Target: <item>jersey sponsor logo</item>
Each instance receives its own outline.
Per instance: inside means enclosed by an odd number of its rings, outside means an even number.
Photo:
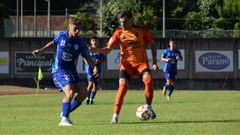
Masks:
[[[62,57],[61,57],[64,61],[68,62],[72,61],[72,54],[67,52],[62,52]]]
[[[229,66],[230,64],[230,59],[226,56],[222,54],[215,52],[207,52],[209,53],[205,53],[200,56],[198,60],[201,65],[206,68],[213,70],[221,70]]]

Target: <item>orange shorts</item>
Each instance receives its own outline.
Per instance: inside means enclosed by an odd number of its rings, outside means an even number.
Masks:
[[[125,63],[120,63],[120,79],[121,77],[123,78],[130,79],[135,75],[137,75],[139,77],[143,71],[150,71],[149,69],[149,65],[146,63],[133,64]],[[127,72],[128,75],[125,75],[125,73],[123,73],[124,71]]]

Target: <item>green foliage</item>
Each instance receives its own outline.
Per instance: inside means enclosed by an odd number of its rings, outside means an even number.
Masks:
[[[233,29],[233,25],[234,25],[231,21],[225,20],[227,19],[220,17],[222,18],[219,18],[215,20],[214,20],[213,24],[214,28],[229,29]]]
[[[239,16],[240,18],[240,1],[238,0],[222,0],[221,4],[219,4],[218,8],[217,8],[219,16],[221,17],[215,21],[214,24],[215,27],[223,29],[234,29],[235,23],[239,22],[238,21]]]
[[[225,38],[232,37],[232,31],[227,31],[223,29],[217,28],[211,28],[209,29],[202,34],[202,37],[205,38]]]
[[[222,5],[223,6],[218,7],[218,12],[221,17],[226,18],[235,18],[240,16],[240,1],[238,0],[224,0],[224,1]]]
[[[213,19],[212,17],[203,16],[205,15],[200,12],[190,12],[186,15],[185,20],[185,21],[184,25],[185,29],[190,30],[204,30],[210,28],[211,28],[212,23]]]
[[[90,16],[86,13],[77,12],[76,16],[80,21],[79,25],[80,29],[79,35],[83,37],[88,37],[95,36],[97,33],[97,25],[94,20],[95,19],[90,18]],[[68,21],[67,18],[64,22],[64,26],[67,30],[68,25]]]
[[[77,14],[76,14],[78,19],[80,20],[80,35],[83,37],[87,37],[96,35],[97,31],[97,26],[94,20],[95,19],[90,18],[90,16],[86,13],[77,12]]]
[[[235,24],[234,28],[234,32],[233,37],[235,38],[239,38],[240,36],[240,23],[239,22]]]
[[[215,12],[216,9],[217,11],[217,4],[216,4],[218,0],[199,0],[198,3],[200,11],[204,16],[210,16],[208,15],[212,16],[212,14],[210,13]]]
[[[197,12],[189,12],[185,17],[185,21],[184,25],[186,29],[191,30],[205,30],[211,28],[212,28],[212,24],[215,18],[214,13],[215,13],[217,8],[216,3],[219,1],[217,0],[199,0],[198,3],[199,7],[199,11]]]
[[[150,29],[153,29],[157,27],[157,16],[154,15],[154,11],[153,7],[149,6],[147,7],[145,7],[143,11],[143,13],[141,13],[139,12],[134,14],[134,21],[136,25],[138,25],[146,27]]]
[[[113,32],[119,25],[118,19],[118,15],[121,11],[126,10],[130,10],[134,13],[140,11],[141,7],[141,0],[134,0],[130,1],[122,0],[115,1],[117,0],[109,0],[103,7],[103,31],[106,35],[110,36]]]
[[[104,15],[103,26],[103,31],[106,35],[110,36],[119,25],[119,22],[117,17],[110,12],[109,12]]]

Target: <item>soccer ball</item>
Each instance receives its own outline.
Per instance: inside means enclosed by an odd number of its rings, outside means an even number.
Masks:
[[[141,120],[149,120],[152,115],[152,111],[150,110],[148,105],[143,105],[139,107],[138,106],[136,113],[136,117]]]

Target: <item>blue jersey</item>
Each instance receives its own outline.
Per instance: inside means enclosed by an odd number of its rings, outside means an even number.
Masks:
[[[93,61],[100,60],[100,61],[104,59],[104,58],[103,54],[92,52],[90,52],[90,56]],[[93,68],[92,68],[86,64],[86,73],[88,74],[92,74],[93,72]],[[99,71],[100,74],[101,72],[101,62],[97,64],[96,65]]]
[[[87,75],[88,82],[89,81],[93,81],[94,83],[98,83],[98,79],[100,78],[101,68],[101,62],[95,65],[97,66],[99,73],[98,71],[99,75],[100,76],[95,77],[94,75],[93,77],[93,68],[92,68],[87,64],[86,63],[85,68]],[[104,57],[103,54],[92,52],[90,52],[91,59],[94,61],[99,60],[103,60]]]
[[[100,61],[104,59],[104,58],[103,54],[92,52],[90,52],[90,56],[93,61],[100,60]],[[101,67],[101,62],[95,65],[98,66],[100,69]]]
[[[78,59],[79,55],[81,54],[82,57],[87,58],[85,57],[90,57],[90,53],[86,43],[79,37],[69,37],[68,32],[69,31],[62,31],[54,38],[53,43],[55,45],[57,45],[57,49],[52,67],[52,73],[54,73],[58,71],[59,69],[70,70],[75,72],[76,70],[76,66]]]
[[[177,63],[178,61],[176,60],[176,56],[180,56],[178,57],[182,58],[181,52],[177,49],[171,50],[168,48],[169,49],[165,49],[162,55],[162,57],[166,59],[170,59],[170,61],[166,63],[165,63],[163,71],[166,73],[177,74]]]

